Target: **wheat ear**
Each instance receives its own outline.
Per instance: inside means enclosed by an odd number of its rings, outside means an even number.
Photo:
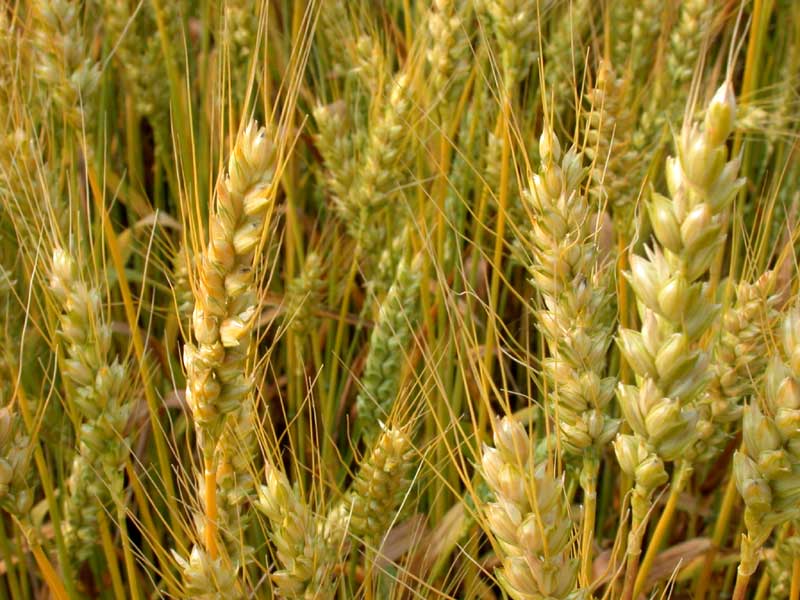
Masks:
[[[761,549],[776,526],[800,518],[800,306],[794,306],[783,319],[781,337],[783,358],[777,356],[772,359],[759,395],[744,409],[743,430],[743,449],[734,455],[734,473],[737,487],[745,503],[745,524],[747,532],[741,538],[741,557],[734,596],[736,600],[743,600],[749,579],[758,567]]]
[[[534,178],[526,198],[534,218],[532,235],[534,259],[530,268],[533,282],[542,296],[543,308],[536,314],[550,354],[543,365],[555,403],[555,415],[564,448],[573,457],[582,457],[583,463],[580,479],[585,501],[584,576],[589,577],[597,477],[602,451],[617,433],[619,421],[610,417],[609,406],[614,394],[616,379],[606,374],[606,354],[611,343],[616,313],[613,298],[613,261],[600,250],[597,239],[598,213],[579,186],[585,174],[579,154],[572,149],[562,157],[559,143],[552,130],[546,128],[540,139],[541,170]]]
[[[703,280],[720,245],[724,242],[723,214],[743,182],[737,178],[739,160],[729,160],[725,143],[735,119],[735,100],[730,82],[725,83],[714,96],[706,112],[703,128],[686,123],[677,141],[678,156],[667,160],[666,177],[671,199],[653,191],[647,206],[656,240],[646,257],[631,255],[628,278],[641,308],[642,326],[640,331],[620,329],[619,346],[626,360],[637,375],[637,385],[619,385],[618,396],[623,413],[633,433],[619,436],[615,444],[618,459],[624,471],[635,479],[632,507],[633,523],[628,546],[628,564],[624,598],[631,599],[643,532],[642,525],[649,508],[652,492],[667,478],[661,462],[679,461],[672,493],[676,494],[688,477],[693,459],[703,450],[695,447],[713,425],[697,406],[711,377],[708,352],[701,346],[701,339],[710,328],[719,308],[711,302],[709,285]]]
[[[756,393],[760,388],[768,363],[770,341],[775,335],[779,319],[777,307],[780,302],[780,294],[774,293],[775,277],[773,272],[764,273],[754,284],[743,280],[736,286],[735,301],[731,307],[723,313],[722,326],[719,337],[713,347],[713,376],[705,397],[700,405],[705,414],[705,418],[715,425],[708,430],[708,437],[702,440],[707,450],[698,458],[707,462],[721,451],[733,432],[725,430],[730,425],[739,428],[742,412],[742,402]]]
[[[129,452],[129,444],[125,431],[131,408],[123,393],[126,374],[124,367],[115,360],[111,360],[111,328],[104,318],[101,291],[80,281],[75,259],[60,247],[54,252],[50,288],[61,305],[60,332],[66,354],[62,371],[76,389],[72,400],[82,418],[78,439],[79,446],[67,484],[69,494],[66,499],[65,540],[70,551],[80,560],[88,559],[99,537],[97,510],[108,510],[107,504],[111,501],[121,502],[124,484],[123,471]]]
[[[330,512],[326,520],[325,535],[337,548],[349,534],[357,541],[373,547],[382,541],[390,525],[396,518],[397,510],[408,490],[414,450],[408,432],[401,428],[392,427],[383,429],[375,441],[368,456],[361,464],[356,477],[346,495]]]
[[[80,3],[63,0],[36,0],[33,5],[37,24],[34,36],[37,53],[36,73],[46,88],[69,126],[79,131],[84,124],[88,127],[93,126],[92,97],[98,85],[100,74],[99,67],[90,57],[88,41],[84,38],[80,21]]]
[[[369,440],[373,440],[379,429],[379,421],[386,421],[397,396],[403,368],[420,314],[421,255],[412,261],[403,258],[398,266],[396,277],[380,307],[377,320],[370,338],[370,344],[362,381],[362,390],[358,395],[356,402],[358,411],[357,429]]]
[[[270,538],[275,546],[282,568],[270,575],[280,596],[292,600],[318,599],[323,600],[335,597],[335,582],[332,576],[336,555],[323,534],[323,522],[313,515],[296,488],[292,487],[284,473],[268,465],[265,485],[261,486],[257,506],[267,517],[270,523]]]
[[[216,477],[217,461],[216,450],[228,416],[234,415],[250,398],[252,383],[245,370],[245,361],[250,342],[258,300],[253,279],[257,249],[263,237],[274,200],[275,188],[276,151],[271,131],[251,122],[238,136],[228,163],[228,173],[218,181],[216,201],[209,225],[209,242],[198,263],[192,326],[194,341],[186,344],[183,358],[187,374],[187,402],[191,410],[204,463],[204,494],[206,512],[205,543],[210,559],[216,560],[218,552],[216,534]]]
[[[496,538],[502,567],[497,571],[498,580],[506,593],[516,600],[540,599],[575,600],[580,597],[577,586],[578,561],[571,558],[572,524],[565,494],[563,477],[554,477],[546,463],[534,464],[533,449],[527,434],[519,423],[508,417],[498,423],[494,433],[494,448],[484,445],[481,461],[481,471],[495,499],[485,509],[488,528]]]

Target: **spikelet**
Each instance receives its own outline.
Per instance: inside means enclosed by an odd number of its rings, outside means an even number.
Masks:
[[[367,439],[371,439],[378,430],[378,420],[386,420],[396,399],[402,371],[419,316],[419,295],[421,275],[421,256],[417,255],[412,263],[404,259],[398,265],[396,277],[380,307],[377,321],[370,337],[370,344],[362,381],[362,389],[356,400],[358,415],[357,427]]]
[[[577,588],[578,561],[570,558],[570,552],[573,526],[565,493],[563,477],[555,478],[549,470],[546,463],[534,464],[533,449],[524,428],[511,418],[503,418],[495,428],[493,448],[484,445],[481,462],[481,471],[495,499],[485,507],[487,526],[497,540],[502,567],[496,573],[503,590],[516,600],[576,600],[584,596]]]
[[[209,227],[209,243],[200,261],[195,289],[195,305],[192,318],[195,343],[185,344],[184,362],[187,372],[187,402],[191,410],[199,436],[200,445],[206,458],[211,458],[224,426],[225,417],[236,412],[250,394],[252,383],[245,373],[244,363],[250,341],[257,301],[253,280],[255,252],[263,234],[274,199],[274,177],[276,165],[276,152],[270,131],[251,122],[238,137],[228,163],[228,174],[218,182],[216,203]]]
[[[612,295],[613,285],[613,261],[603,255],[597,243],[598,215],[580,188],[585,172],[581,164],[581,157],[572,149],[562,156],[559,143],[552,130],[546,129],[540,139],[541,170],[533,179],[525,198],[534,220],[530,237],[534,259],[529,267],[534,284],[542,295],[543,308],[536,314],[551,355],[543,364],[555,401],[555,412],[565,449],[578,456],[589,450],[599,452],[616,434],[618,421],[608,417],[608,406],[614,394],[615,380],[605,376],[607,351],[612,339],[615,311]]]
[[[272,573],[271,577],[280,597],[295,600],[335,598],[335,583],[332,574],[336,556],[322,534],[322,523],[309,509],[295,488],[291,486],[285,474],[275,468],[267,466],[267,484],[260,487],[257,506],[267,517],[270,523],[270,538],[275,547],[278,560],[282,568]]]
[[[396,516],[411,483],[409,479],[414,451],[407,430],[392,427],[381,431],[371,450],[369,457],[361,464],[357,475],[344,499],[332,509],[326,520],[325,537],[337,548],[348,534],[369,547],[379,546]]]
[[[50,287],[62,307],[59,330],[64,343],[66,355],[62,372],[74,385],[73,401],[82,418],[78,439],[79,446],[67,484],[69,494],[66,499],[64,536],[70,551],[80,560],[88,559],[97,541],[97,510],[107,510],[106,505],[113,501],[121,501],[124,483],[122,472],[129,452],[129,446],[125,431],[131,408],[124,395],[123,389],[126,377],[125,368],[116,361],[110,361],[111,330],[102,313],[103,308],[99,289],[89,287],[80,281],[75,261],[67,252],[59,248],[54,251]]]
[[[761,549],[776,526],[800,518],[800,306],[795,306],[785,315],[782,325],[781,339],[784,358],[775,355],[770,363],[760,395],[744,409],[743,430],[743,449],[734,455],[734,472],[737,488],[744,499],[746,534],[742,535],[739,573],[743,578],[753,574],[759,562]]]
[[[684,477],[693,460],[706,449],[698,441],[710,437],[714,425],[698,406],[711,376],[708,354],[701,345],[701,338],[709,330],[718,311],[709,296],[708,285],[701,279],[706,275],[717,250],[724,240],[723,213],[742,183],[737,177],[738,160],[729,160],[725,142],[731,130],[735,114],[735,101],[730,83],[726,83],[716,93],[707,111],[703,128],[686,124],[677,142],[678,156],[667,160],[666,177],[672,200],[653,191],[648,207],[656,241],[645,257],[631,255],[628,277],[640,307],[642,325],[640,331],[621,329],[618,340],[620,351],[637,376],[636,385],[620,385],[617,393],[623,414],[633,433],[619,436],[615,443],[617,458],[624,472],[636,479],[632,501],[633,525],[628,554],[637,556],[642,534],[640,525],[648,512],[653,491],[666,480],[663,462],[680,461]]]
[[[51,97],[69,127],[80,130],[84,124],[89,128],[94,124],[93,95],[98,85],[100,72],[98,65],[90,58],[88,41],[84,38],[82,25],[80,21],[80,3],[63,0],[35,0],[34,7],[36,22],[34,37],[37,51],[36,74],[44,86],[47,94]]]

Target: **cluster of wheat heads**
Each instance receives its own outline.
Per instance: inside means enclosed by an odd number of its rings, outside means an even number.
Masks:
[[[0,5],[0,523],[0,600],[193,598],[212,599],[472,598],[481,600],[800,599],[800,308],[798,293],[800,4],[794,0],[11,0]]]

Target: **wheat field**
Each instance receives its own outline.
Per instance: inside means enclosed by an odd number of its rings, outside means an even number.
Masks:
[[[800,1],[786,0],[6,0],[0,3],[0,558],[0,600],[254,599],[800,600],[800,80]]]

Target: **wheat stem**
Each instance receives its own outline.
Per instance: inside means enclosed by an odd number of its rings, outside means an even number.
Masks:
[[[9,586],[11,595],[14,599],[23,598],[20,588],[16,566],[12,560],[6,560],[6,567],[7,570],[6,575]],[[4,519],[0,519],[0,552],[2,555],[10,558],[12,555],[6,530]],[[0,593],[2,593],[4,598],[8,598],[6,591],[4,586],[0,586]]]
[[[649,541],[647,550],[638,572],[634,589],[634,597],[638,597],[642,593],[646,591],[644,587],[647,582],[647,577],[654,563],[655,559],[663,544],[667,539],[670,532],[672,519],[677,508],[678,499],[688,481],[692,471],[691,464],[687,461],[682,461],[678,466],[673,478],[673,482],[668,499],[654,532]]]
[[[594,454],[590,449],[585,457],[581,477],[581,486],[583,490],[584,498],[583,505],[584,515],[583,528],[581,540],[581,585],[588,588],[592,581],[592,557],[597,504],[597,478],[600,464],[598,457],[589,455]]]
[[[109,571],[115,598],[122,600],[126,598],[121,576],[109,527],[108,519],[105,512],[101,506],[97,512],[97,517],[102,547],[106,558],[106,565]]]
[[[695,600],[704,600],[710,583],[715,557],[726,535],[729,522],[736,504],[737,495],[735,478],[731,476],[728,481],[716,520],[712,536],[712,542],[711,546],[706,554],[702,571],[700,573],[696,583],[694,595]]]
[[[621,595],[622,600],[633,600],[636,579],[638,572],[641,553],[642,541],[644,533],[645,522],[639,519],[634,517],[631,524],[631,529],[628,539],[628,547],[626,553],[627,560],[624,583],[623,589]]]
[[[733,595],[731,600],[745,600],[747,588],[751,577],[751,575],[738,572],[737,575],[735,587]]]
[[[31,551],[45,581],[50,591],[57,600],[68,600],[71,598],[78,598],[77,594],[73,595],[69,595],[64,583],[60,580],[58,575],[39,545],[34,541],[28,540],[31,544]]]
[[[205,547],[211,559],[215,561],[219,553],[217,541],[217,520],[218,518],[217,503],[216,467],[214,459],[208,457],[204,459],[204,492],[205,514],[206,520],[204,533],[205,535]]]
[[[117,522],[120,529],[120,536],[122,540],[123,554],[129,587],[130,597],[133,600],[139,600],[140,596],[138,579],[136,574],[135,561],[128,532],[126,508],[121,500],[117,497],[116,501],[117,513]]]
[[[800,557],[795,557],[792,563],[791,586],[790,591],[789,600],[800,600]]]

